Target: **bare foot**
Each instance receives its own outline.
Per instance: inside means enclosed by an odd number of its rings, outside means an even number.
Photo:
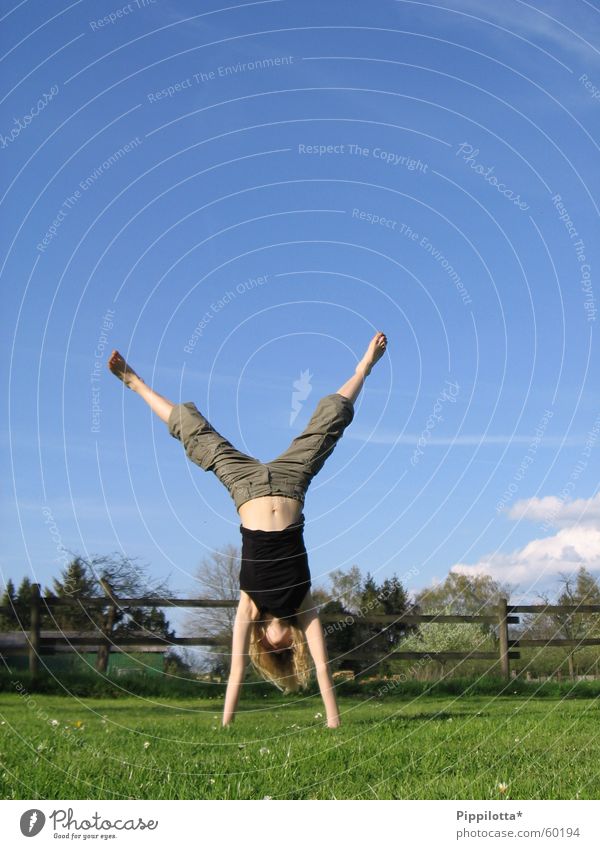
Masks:
[[[366,375],[370,374],[372,368],[384,354],[387,346],[387,338],[383,332],[377,332],[371,341],[362,359],[359,363],[356,370]]]
[[[112,373],[124,382],[128,386],[134,389],[135,382],[140,380],[139,376],[133,371],[122,356],[117,350],[114,349],[108,361],[108,367]]]

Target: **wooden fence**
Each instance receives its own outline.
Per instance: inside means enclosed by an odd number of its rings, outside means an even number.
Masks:
[[[40,584],[32,584],[29,630],[22,632],[29,659],[29,671],[33,677],[39,674],[40,656],[45,654],[94,647],[97,652],[96,669],[101,672],[106,672],[110,650],[162,651],[177,646],[213,646],[224,645],[221,641],[208,637],[175,637],[149,636],[146,631],[115,638],[111,633],[117,610],[125,607],[237,608],[238,600],[191,599],[156,597],[128,598],[117,597],[108,583],[102,580],[102,585],[107,597],[79,598],[41,597]],[[390,650],[384,659],[415,660],[426,658],[443,662],[449,660],[492,660],[498,663],[502,677],[510,678],[510,659],[520,659],[519,648],[538,646],[578,647],[600,645],[600,639],[528,639],[509,639],[509,625],[519,624],[521,613],[600,614],[600,605],[509,605],[506,598],[501,598],[496,608],[482,614],[464,615],[413,614],[364,616],[356,614],[320,614],[321,623],[357,624],[379,624],[384,628],[391,625],[413,625],[427,622],[489,624],[497,626],[497,651],[449,651],[443,652]],[[41,631],[42,615],[51,615],[52,610],[61,607],[80,606],[107,609],[104,629],[94,633],[53,632]],[[24,653],[24,646],[17,645],[0,632],[0,657]],[[373,659],[361,651],[352,651],[344,654],[344,658],[359,660]],[[11,607],[0,607],[0,614],[9,615],[14,613]]]

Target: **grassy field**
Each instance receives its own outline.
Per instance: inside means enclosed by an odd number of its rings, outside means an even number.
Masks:
[[[137,696],[118,699],[0,693],[0,796],[4,799],[132,798],[137,799],[374,799],[599,799],[600,787],[600,698],[561,699],[524,696],[417,696],[411,699],[348,696],[340,698],[343,727],[333,730],[324,727],[319,698],[287,700],[281,696],[245,698],[235,724],[225,730],[219,725],[222,700]]]

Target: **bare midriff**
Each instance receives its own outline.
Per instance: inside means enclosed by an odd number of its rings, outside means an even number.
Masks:
[[[275,531],[282,530],[299,519],[303,509],[302,503],[296,499],[285,496],[275,495],[269,495],[263,497],[253,498],[243,503],[238,510],[242,525],[247,528],[253,530]]]

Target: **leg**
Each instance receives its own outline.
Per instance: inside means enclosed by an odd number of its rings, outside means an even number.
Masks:
[[[109,369],[131,389],[143,398],[146,402],[162,421],[167,422],[174,404],[151,389],[129,366],[118,351],[113,351],[108,363]]]
[[[345,429],[353,419],[354,413],[353,403],[348,397],[338,393],[323,396],[319,401],[314,412],[302,433],[293,440],[287,450],[267,464],[274,480],[282,483],[287,488],[297,486],[304,493],[313,477],[321,468],[334,449]]]
[[[181,441],[190,460],[206,471],[213,471],[219,480],[231,491],[233,486],[252,476],[256,479],[258,468],[262,465],[257,459],[239,451],[224,437],[216,430],[191,401],[173,406],[167,422],[170,434]]]
[[[364,383],[365,378],[369,375],[372,368],[385,352],[387,344],[387,338],[382,332],[378,332],[371,341],[362,359],[356,368],[355,374],[344,383],[337,393],[346,397],[354,404]]]
[[[134,371],[117,351],[113,351],[108,363],[109,369],[129,387],[144,399],[161,420],[167,424],[171,435],[180,440],[183,444],[189,459],[207,471],[213,471],[221,482],[226,486],[233,496],[233,486],[252,475],[253,479],[260,482],[268,473],[259,468],[261,464],[255,458],[238,451],[220,434],[210,424],[191,402],[184,404],[175,404],[152,390]]]
[[[295,438],[287,450],[273,461],[267,464],[272,473],[289,486],[298,485],[304,491],[332,452],[343,433],[354,417],[354,403],[366,378],[385,351],[387,343],[386,335],[378,331],[371,341],[353,376],[343,384],[337,392],[321,398],[311,418],[302,434]]]

